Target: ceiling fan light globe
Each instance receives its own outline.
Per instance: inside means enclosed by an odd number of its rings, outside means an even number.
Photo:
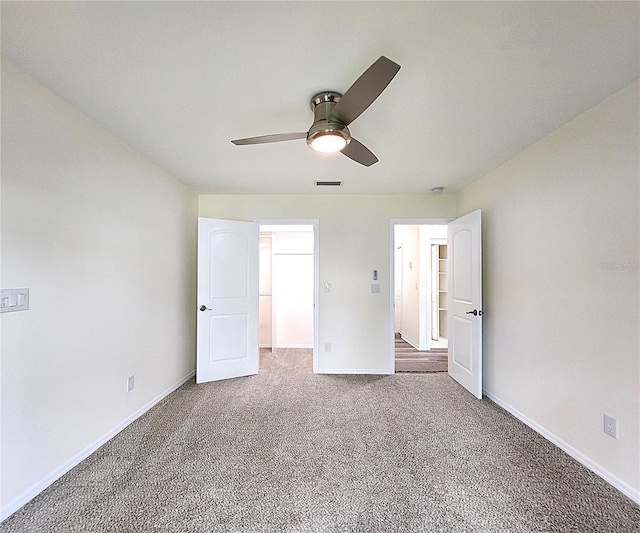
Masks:
[[[347,144],[347,139],[342,135],[338,133],[327,133],[323,134],[317,135],[310,141],[309,146],[316,151],[326,153],[333,153],[342,150]]]

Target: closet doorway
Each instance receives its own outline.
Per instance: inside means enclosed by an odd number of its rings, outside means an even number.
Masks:
[[[431,315],[430,319],[431,325],[431,348],[447,348],[448,344],[447,321],[448,301],[447,294],[448,290],[447,267],[447,246],[446,239],[433,239],[430,244],[431,254],[431,269],[430,273],[431,285]]]
[[[260,220],[259,270],[260,274],[259,293],[259,344],[261,349],[276,349],[289,348],[313,350],[314,368],[317,354],[315,335],[317,327],[316,299],[317,291],[317,221],[302,220],[304,221]]]

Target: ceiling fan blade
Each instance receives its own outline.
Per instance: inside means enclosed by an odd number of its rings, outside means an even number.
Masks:
[[[266,135],[262,136],[240,139],[232,140],[231,142],[236,145],[247,145],[269,143],[302,139],[306,139],[307,132],[302,133],[290,133]]]
[[[378,162],[378,158],[364,145],[352,137],[350,142],[341,152],[348,157],[357,162],[367,167],[368,167]]]
[[[371,65],[354,83],[346,92],[337,103],[331,113],[331,118],[335,118],[341,123],[348,126],[353,121],[375,101],[395,76],[401,67],[397,64],[382,55],[378,60]]]

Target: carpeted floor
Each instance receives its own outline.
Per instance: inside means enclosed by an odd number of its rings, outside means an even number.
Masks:
[[[97,452],[0,525],[0,533],[55,532],[397,532],[637,532],[640,508],[613,488],[490,401],[474,399],[445,373],[380,376],[313,375],[309,350],[284,350],[262,355],[259,375],[200,385],[190,381],[120,433]]]
[[[399,334],[396,334],[395,341],[395,372],[448,372],[448,350],[445,348],[438,348],[427,351],[419,351],[401,338]]]

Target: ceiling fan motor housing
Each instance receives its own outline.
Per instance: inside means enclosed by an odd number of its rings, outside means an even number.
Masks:
[[[326,135],[341,136],[347,145],[351,140],[351,136],[347,126],[331,118],[331,113],[333,109],[342,96],[340,93],[332,92],[327,91],[316,95],[312,98],[310,105],[314,113],[314,122],[307,134],[307,144],[313,148],[312,143],[317,138]]]

